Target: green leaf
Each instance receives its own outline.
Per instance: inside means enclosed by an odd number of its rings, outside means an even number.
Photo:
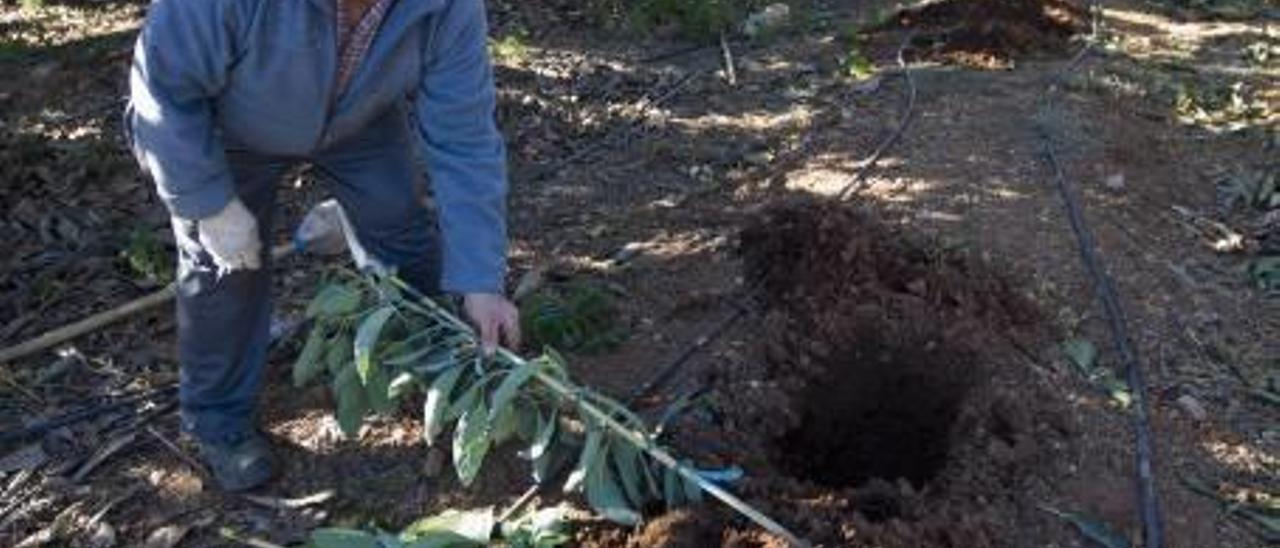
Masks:
[[[458,345],[466,343],[456,339],[447,339],[438,343],[436,351],[423,358],[416,364],[412,366],[413,370],[423,374],[429,374],[438,372],[455,366],[459,364],[459,356]]]
[[[683,492],[684,498],[693,504],[700,504],[702,501],[702,488],[698,483],[681,474],[677,473],[683,485]],[[685,469],[692,469],[692,464],[686,460],[682,465]]]
[[[493,507],[467,511],[447,510],[439,514],[422,519],[408,526],[401,534],[401,539],[407,542],[417,542],[435,539],[443,540],[448,539],[466,544],[429,544],[425,546],[470,546],[474,545],[485,546],[490,542],[496,522]],[[419,547],[416,543],[409,546]]]
[[[1128,408],[1132,403],[1132,393],[1128,384],[1114,375],[1111,371],[1107,371],[1098,378],[1098,383],[1104,388],[1115,403],[1123,408]]]
[[[316,326],[311,331],[293,367],[293,382],[295,387],[300,388],[305,386],[322,370],[323,366],[321,359],[325,350],[325,344],[327,340],[324,333],[324,329],[320,326]]]
[[[1086,376],[1092,375],[1095,367],[1098,354],[1096,347],[1092,342],[1082,339],[1074,339],[1062,343],[1062,349],[1071,362],[1080,372]]]
[[[641,470],[643,466],[638,449],[632,444],[624,442],[612,448],[610,454],[624,492],[627,498],[634,507],[642,507],[646,501],[646,497],[641,482]]]
[[[317,548],[381,548],[375,535],[357,530],[334,528],[322,528],[311,531],[310,538],[311,545]]]
[[[668,467],[664,467],[663,492],[663,497],[668,508],[674,508],[684,504],[684,491],[681,478],[677,472],[673,469]]]
[[[488,427],[488,410],[483,397],[476,401],[475,407],[463,414],[455,428],[453,442],[453,458],[455,470],[461,483],[465,486],[470,486],[478,474],[492,441]]]
[[[461,367],[456,367],[439,374],[428,389],[424,406],[423,421],[424,440],[429,447],[434,445],[435,440],[443,430],[446,422],[446,412],[449,406],[449,398],[463,370]]]
[[[519,390],[531,377],[536,369],[531,363],[508,370],[504,379],[493,393],[489,419],[491,423],[496,421],[499,415],[505,412],[512,403],[517,395]]]
[[[540,459],[545,454],[551,443],[557,428],[558,416],[558,409],[553,409],[551,416],[549,420],[544,420],[540,414],[539,421],[540,425],[538,433],[528,448],[526,459],[534,460]]]
[[[610,521],[628,526],[635,526],[640,522],[641,516],[631,508],[612,476],[607,457],[595,459],[585,482],[586,497],[589,504],[598,514]],[[607,446],[603,451],[608,452]]]
[[[350,333],[344,330],[329,344],[324,357],[326,366],[330,374],[335,377],[342,372],[344,368],[353,363],[353,356],[352,351],[353,343],[353,339]]]
[[[354,354],[359,375],[362,382],[367,382],[373,367],[373,350],[387,321],[393,316],[396,310],[393,305],[386,305],[366,316],[359,325],[354,341]]]
[[[1074,525],[1080,532],[1084,536],[1098,545],[1107,548],[1130,548],[1128,539],[1112,530],[1107,524],[1097,519],[1077,513],[1061,511],[1051,507],[1042,506],[1042,509]]]
[[[492,408],[489,414],[493,419],[490,425],[493,442],[496,445],[503,443],[515,435],[518,424],[517,418],[519,413],[517,409],[518,405],[509,405],[494,418]]]
[[[447,420],[453,420],[475,407],[477,399],[480,399],[484,387],[487,383],[488,377],[480,377],[468,387],[463,392],[459,398],[450,405],[446,416]]]
[[[387,414],[395,410],[394,402],[390,397],[390,387],[391,383],[390,372],[383,368],[374,368],[366,380],[365,387],[370,406],[376,413]]]
[[[452,352],[451,348],[442,348],[435,345],[428,344],[414,350],[382,360],[384,364],[398,367],[411,365],[433,354],[437,354],[443,352]]]
[[[544,350],[543,355],[539,361],[544,365],[544,369],[553,376],[562,380],[568,380],[567,362],[564,358],[558,351],[548,345]]]
[[[309,318],[331,318],[353,313],[358,309],[361,300],[361,296],[358,290],[343,284],[334,283],[324,287],[309,304],[305,314]]]
[[[524,406],[516,406],[520,409],[516,414],[516,434],[520,440],[526,443],[531,443],[542,429],[544,419],[543,415],[535,405],[528,405]],[[523,455],[523,450],[519,452]]]
[[[590,470],[600,455],[603,438],[603,434],[599,428],[589,427],[584,444],[577,463],[565,483],[563,489],[567,493],[577,491],[585,481]]]
[[[334,380],[333,391],[337,399],[337,417],[339,425],[346,436],[353,438],[357,436],[365,415],[369,408],[366,389],[359,381],[355,367],[346,367]]]
[[[390,383],[388,390],[388,398],[396,401],[412,391],[417,382],[417,378],[413,373],[407,372],[400,372]]]
[[[551,548],[569,543],[572,539],[566,533],[566,520],[571,508],[563,504],[554,507],[532,510],[516,519],[501,524],[503,541],[512,548]]]

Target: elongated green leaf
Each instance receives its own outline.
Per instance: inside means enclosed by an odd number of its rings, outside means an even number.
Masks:
[[[683,495],[686,500],[693,504],[700,504],[702,500],[702,488],[694,481],[686,477],[682,474],[677,474],[681,481],[683,488]],[[686,461],[682,463],[683,468],[692,469],[692,464]]]
[[[364,318],[358,327],[354,341],[354,354],[357,366],[357,371],[362,382],[366,383],[374,366],[373,359],[374,348],[377,343],[383,329],[387,322],[395,313],[395,306],[387,305],[371,313]]]
[[[487,545],[491,539],[496,523],[493,507],[488,507],[480,509],[467,511],[448,510],[436,515],[421,519],[407,527],[401,534],[401,540],[408,542],[432,541],[437,542],[449,540],[466,544],[427,544],[427,546],[456,546]],[[410,544],[416,548],[420,544]]]
[[[493,422],[511,405],[519,390],[531,377],[535,370],[534,366],[530,364],[514,368],[507,373],[498,387],[493,393],[489,420]]]
[[[663,497],[668,508],[674,508],[685,504],[684,495],[683,483],[677,472],[670,468],[664,468],[663,489]]]
[[[424,405],[423,419],[424,440],[429,447],[434,445],[435,440],[443,430],[446,422],[446,412],[449,406],[449,398],[459,377],[464,369],[460,367],[455,367],[440,374],[432,383],[428,390]]]
[[[553,457],[553,451],[548,450],[532,460],[532,468],[531,475],[535,483],[542,485],[549,479],[550,467]]]
[[[311,545],[317,548],[381,548],[375,535],[357,530],[334,528],[323,528],[312,531],[310,537]]]
[[[391,380],[388,390],[388,399],[397,400],[412,392],[417,383],[417,377],[412,373],[403,371],[397,374],[395,378]]]
[[[463,392],[449,407],[446,417],[447,420],[454,420],[475,407],[477,399],[481,399],[483,389],[487,383],[485,376],[477,379],[469,386]]]
[[[483,543],[474,541],[451,532],[436,532],[427,534],[414,541],[404,544],[404,548],[468,548],[489,546],[487,542]]]
[[[516,414],[516,434],[521,441],[527,443],[532,443],[542,428],[544,417],[540,410],[535,406],[518,406],[519,409]],[[519,452],[524,455],[524,449]]]
[[[293,367],[293,382],[295,387],[301,388],[310,382],[318,374],[323,370],[323,354],[326,349],[326,337],[323,329],[319,326],[312,329]]]
[[[514,520],[509,520],[501,524],[503,542],[514,548],[552,548],[569,543],[572,539],[566,533],[566,521],[571,508],[567,505],[563,504],[553,507],[533,510]]]
[[[557,428],[558,416],[558,409],[553,409],[552,413],[549,419],[544,419],[539,414],[539,429],[534,439],[531,443],[525,456],[527,459],[534,460],[540,459],[545,453],[549,447],[552,441]]]
[[[645,481],[644,482],[648,489],[649,497],[656,498],[664,498],[664,493],[661,486],[660,486],[652,468],[660,465],[649,459],[642,457],[640,459],[640,470]]]
[[[609,464],[607,456],[603,456],[594,460],[593,464],[585,481],[586,498],[591,507],[601,516],[613,522],[628,526],[638,525],[642,517],[629,505],[614,479]],[[608,453],[610,448],[606,446],[602,451]]]
[[[488,427],[488,411],[486,403],[483,398],[479,398],[473,408],[462,415],[454,431],[453,446],[453,458],[455,470],[460,481],[465,486],[470,486],[478,474],[492,441]]]
[[[1062,349],[1071,362],[1080,372],[1086,376],[1092,375],[1095,367],[1098,353],[1096,348],[1092,342],[1084,339],[1073,339],[1062,343]]]
[[[492,436],[493,444],[498,445],[511,438],[515,433],[517,426],[518,405],[507,405],[504,410],[498,413],[496,418],[491,408],[488,416],[493,417],[490,426]]]
[[[641,470],[643,466],[638,449],[630,443],[622,442],[612,447],[610,454],[620,483],[627,498],[634,507],[642,507],[646,501],[645,495],[641,481]]]
[[[351,334],[347,331],[343,331],[331,341],[325,352],[325,364],[328,371],[331,375],[336,377],[345,368],[353,363],[353,339]]]
[[[355,368],[351,366],[343,370],[334,380],[333,391],[337,399],[337,416],[339,425],[346,436],[355,438],[359,433],[363,419],[369,408],[366,389],[359,381]]]
[[[305,314],[309,318],[330,318],[355,312],[359,306],[361,298],[359,291],[347,285],[334,283],[324,287],[309,304]]]
[[[601,451],[604,436],[601,430],[591,426],[587,432],[585,441],[577,463],[565,483],[563,489],[567,493],[577,491],[585,481],[590,470],[598,458]]]
[[[390,396],[390,387],[391,381],[390,372],[384,368],[379,367],[372,370],[365,382],[365,388],[370,406],[375,413],[386,414],[394,410],[394,403]]]
[[[549,346],[544,348],[544,352],[539,361],[542,362],[544,370],[553,376],[562,380],[568,380],[567,362],[560,353],[553,348]]]
[[[443,349],[434,345],[425,345],[419,348],[408,351],[383,360],[383,364],[398,367],[407,366],[426,359],[434,353],[447,352],[451,350],[446,348]]]
[[[1105,523],[1095,518],[1073,512],[1066,512],[1045,506],[1042,509],[1074,525],[1081,534],[1094,543],[1105,548],[1129,548],[1130,544],[1128,539],[1113,530]]]

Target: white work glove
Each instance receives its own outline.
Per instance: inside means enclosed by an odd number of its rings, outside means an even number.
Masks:
[[[254,216],[238,198],[233,198],[220,212],[196,222],[199,242],[212,257],[221,275],[239,270],[253,270],[261,267],[262,243],[259,234],[258,224]]]

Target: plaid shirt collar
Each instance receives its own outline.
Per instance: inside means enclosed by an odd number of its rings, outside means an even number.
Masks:
[[[337,94],[341,95],[346,90],[357,69],[364,59],[385,17],[396,0],[378,0],[364,12],[360,20],[353,27],[347,19],[346,11],[339,4],[335,10],[338,36]]]

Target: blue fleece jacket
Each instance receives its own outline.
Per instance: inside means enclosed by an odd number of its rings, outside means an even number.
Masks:
[[[175,216],[194,220],[219,212],[235,194],[224,150],[231,148],[301,159],[323,153],[325,148],[352,138],[396,108],[417,122],[423,157],[439,209],[443,248],[442,288],[456,292],[500,291],[506,252],[505,204],[507,185],[504,144],[494,121],[495,92],[486,43],[487,31],[483,0],[400,0],[394,4],[345,92],[335,96],[336,54],[335,0],[154,0],[135,50],[129,114],[135,150],[156,182],[160,195]]]

